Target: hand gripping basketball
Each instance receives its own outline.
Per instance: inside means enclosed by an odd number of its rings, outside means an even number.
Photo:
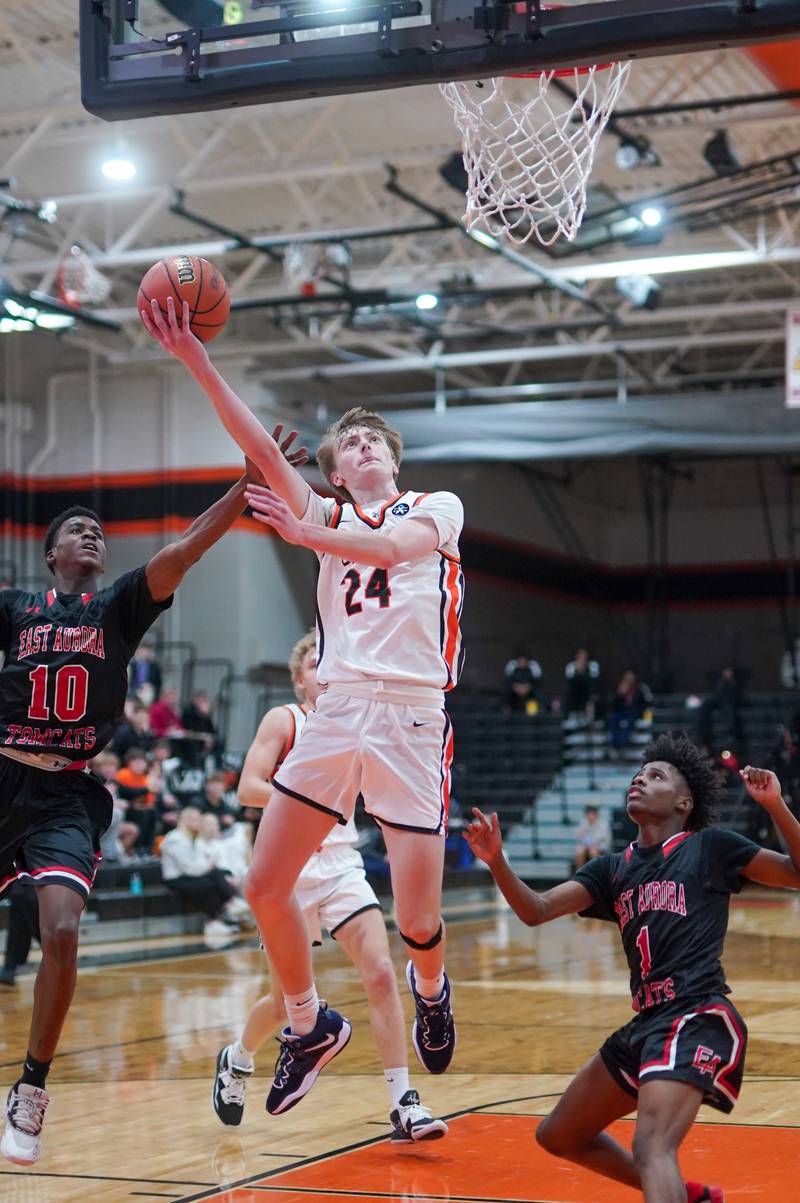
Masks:
[[[219,335],[227,320],[230,309],[230,293],[222,273],[207,260],[192,255],[181,255],[163,259],[149,269],[141,281],[137,298],[137,307],[140,314],[145,310],[150,310],[152,301],[157,304],[164,319],[168,316],[167,302],[170,297],[179,310],[186,301],[189,307],[189,325],[193,334],[202,342],[207,342]]]

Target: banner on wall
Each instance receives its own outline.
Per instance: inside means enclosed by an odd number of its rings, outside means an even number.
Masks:
[[[786,336],[786,407],[800,407],[800,309],[789,309],[787,313]]]

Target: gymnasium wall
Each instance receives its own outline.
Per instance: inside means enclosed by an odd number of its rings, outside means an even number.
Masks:
[[[513,465],[406,465],[400,481],[406,488],[453,488],[464,499],[467,518],[463,550],[468,589],[464,623],[468,652],[467,679],[472,685],[498,682],[506,659],[522,641],[544,666],[548,688],[555,692],[565,663],[578,643],[589,642],[611,681],[626,664],[646,662],[647,544],[636,460],[543,465],[562,516],[545,512],[526,468]],[[224,489],[238,471],[239,453],[180,366],[88,371],[73,352],[55,363],[51,340],[16,337],[37,353],[17,363],[10,414],[18,419],[5,429],[6,517],[2,558],[16,560],[20,578],[43,579],[39,536],[48,516],[77,497],[97,505],[110,525],[112,575],[142,562]],[[785,573],[770,566],[753,464],[707,461],[674,481],[670,529],[671,660],[679,686],[702,689],[707,673],[733,657],[753,668],[755,685],[774,686],[783,641],[775,597],[785,585]],[[192,641],[209,656],[231,658],[240,674],[256,662],[279,663],[313,617],[314,556],[284,546],[246,519],[195,568],[163,624],[166,639]],[[269,426],[281,415],[281,405],[227,361],[225,375]],[[785,522],[781,509],[783,482],[769,466],[764,476],[773,507],[778,558],[786,558]],[[564,543],[564,520],[587,553],[588,563]]]

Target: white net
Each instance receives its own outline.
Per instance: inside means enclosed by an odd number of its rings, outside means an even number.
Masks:
[[[78,246],[73,246],[61,261],[56,278],[60,298],[64,304],[75,307],[90,303],[99,304],[106,300],[111,290],[112,282],[95,267],[86,253]]]
[[[534,235],[542,245],[549,246],[559,237],[574,240],[586,208],[586,189],[599,139],[627,80],[631,63],[614,63],[571,71],[548,72],[525,78],[528,91],[521,101],[514,98],[522,83],[503,77],[478,83],[448,82],[439,88],[454,110],[456,124],[462,134],[464,164],[468,175],[466,222],[468,230],[481,225],[493,233],[504,232],[513,242],[524,243]],[[550,86],[557,74],[575,93],[575,100]]]

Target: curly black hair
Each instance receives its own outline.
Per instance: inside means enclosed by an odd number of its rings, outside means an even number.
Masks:
[[[47,529],[43,544],[43,550],[46,557],[55,544],[59,531],[63,523],[74,517],[87,517],[95,521],[102,527],[102,522],[94,510],[78,505],[73,505],[54,517]],[[47,563],[51,573],[55,570],[52,564]]]
[[[663,761],[673,766],[684,778],[693,801],[693,806],[686,822],[686,830],[698,831],[713,824],[718,819],[718,807],[724,795],[725,788],[722,776],[715,768],[711,759],[691,741],[686,733],[675,734],[670,733],[660,735],[642,751],[642,765],[655,761]]]

